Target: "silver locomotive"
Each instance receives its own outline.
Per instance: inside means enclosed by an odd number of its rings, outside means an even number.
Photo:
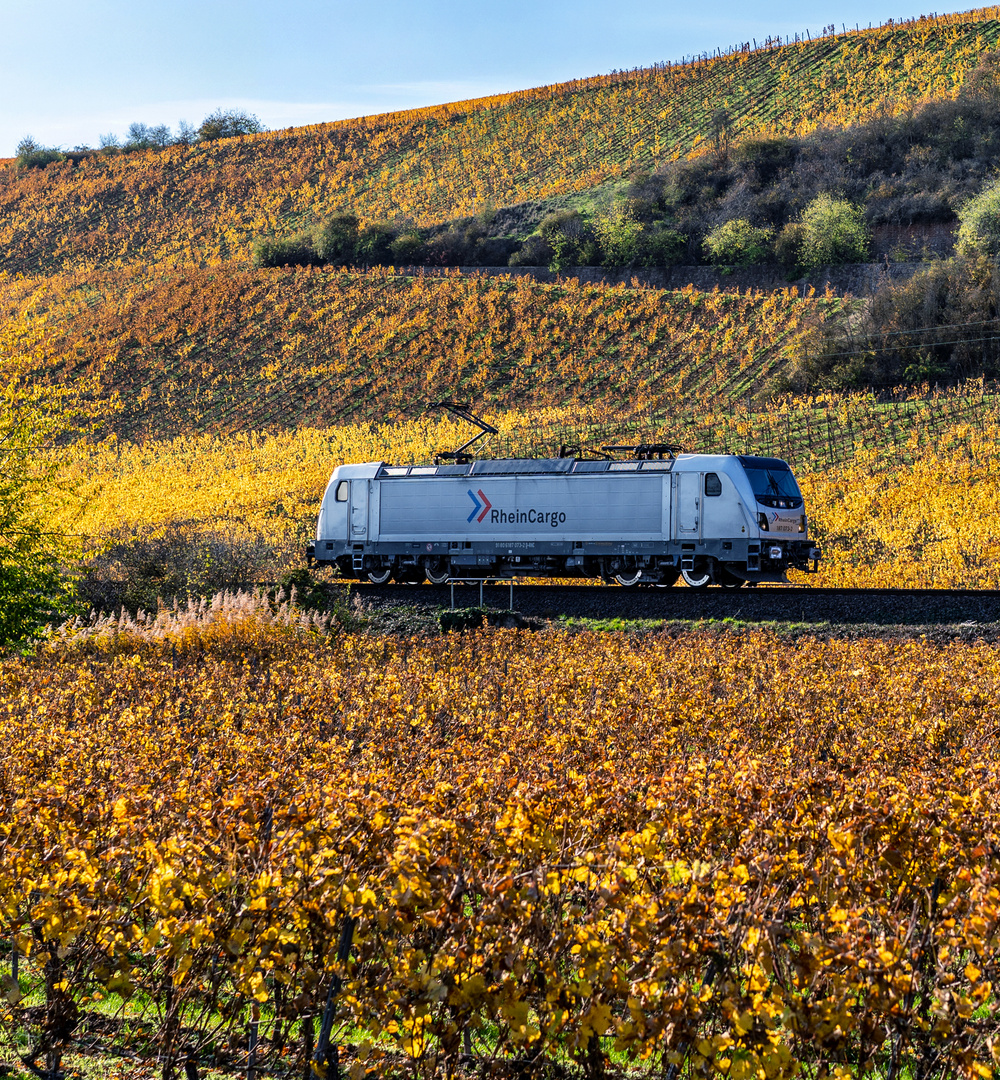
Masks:
[[[441,584],[451,579],[509,576],[601,578],[624,585],[673,585],[680,577],[693,588],[785,581],[788,569],[816,572],[821,552],[810,540],[801,492],[788,465],[781,459],[742,455],[672,454],[673,447],[636,447],[623,459],[484,459],[432,465],[396,466],[379,462],[341,465],[334,470],[321,505],[315,542],[308,550],[310,562],[338,566],[342,575],[381,584],[393,581]]]

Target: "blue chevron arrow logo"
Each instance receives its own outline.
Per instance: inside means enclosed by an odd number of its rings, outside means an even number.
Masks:
[[[470,488],[468,490],[468,496],[473,500],[474,507],[467,519],[467,523],[471,523],[480,511],[483,505]]]

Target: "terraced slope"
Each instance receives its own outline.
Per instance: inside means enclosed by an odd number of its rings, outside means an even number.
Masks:
[[[109,418],[108,429],[131,439],[198,431],[233,432],[388,418],[444,396],[470,397],[489,410],[608,404],[619,416],[657,411],[678,415],[755,395],[788,366],[795,347],[841,300],[799,297],[789,292],[759,294],[678,292],[569,283],[548,286],[523,278],[462,276],[403,278],[381,269],[355,273],[333,270],[252,270],[230,266],[185,272],[163,271],[123,282],[121,275],[80,272],[0,283],[0,320],[6,323],[7,349],[36,356],[37,377],[61,381],[90,378]]]
[[[339,207],[352,206],[365,220],[405,214],[424,224],[471,212],[489,202],[504,205],[590,187],[639,167],[698,152],[712,139],[712,117],[720,108],[729,114],[729,138],[848,122],[881,109],[902,109],[915,99],[952,94],[981,54],[1000,43],[1000,8],[986,9],[737,53],[678,66],[659,67],[454,104],[168,150],[64,163],[20,174],[8,166],[0,175],[0,268],[23,274],[126,264],[215,265],[230,259],[246,261],[251,238],[311,223]]]

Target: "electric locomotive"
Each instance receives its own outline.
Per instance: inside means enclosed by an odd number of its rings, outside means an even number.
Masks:
[[[381,462],[339,465],[333,472],[320,509],[315,543],[308,548],[309,563],[338,566],[342,575],[378,584],[508,576],[601,578],[625,586],[674,584],[680,579],[693,588],[786,581],[789,568],[814,573],[822,553],[810,539],[803,498],[790,467],[781,459],[746,455],[681,453],[666,445],[603,448],[627,453],[622,458],[466,459],[457,451],[435,465],[396,466]]]

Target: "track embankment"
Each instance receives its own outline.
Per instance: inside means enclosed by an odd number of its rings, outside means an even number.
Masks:
[[[513,609],[522,620],[616,621],[685,626],[693,624],[751,625],[764,624],[781,631],[859,636],[911,636],[925,634],[933,638],[1000,640],[1000,591],[954,590],[893,590],[833,589],[791,586],[762,586],[755,588],[694,590],[686,587],[626,589],[612,586],[514,585]],[[338,589],[348,588],[354,605],[377,618],[404,610],[429,612],[450,609],[452,598],[451,586],[337,584]],[[496,611],[509,609],[511,593],[508,584],[483,586],[483,606]],[[478,583],[454,586],[455,608],[479,607],[480,591]]]

